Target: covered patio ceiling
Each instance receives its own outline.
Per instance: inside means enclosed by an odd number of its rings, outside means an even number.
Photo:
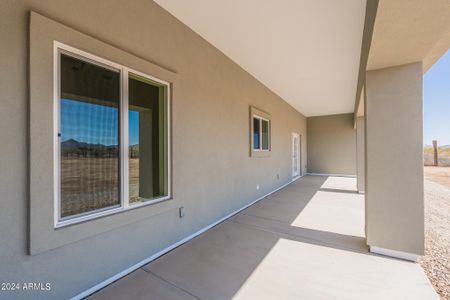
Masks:
[[[367,69],[372,70],[423,61],[423,71],[425,72],[447,51],[450,46],[450,0],[398,0],[394,1],[388,0],[380,0],[378,6],[373,35],[369,56]]]
[[[394,1],[388,0],[379,0],[367,64],[368,71],[418,62],[423,62],[423,73],[426,73],[450,47],[450,0],[398,0]],[[364,116],[364,103],[361,98],[365,95],[361,94],[361,97],[357,103],[356,112],[358,116]]]
[[[161,6],[196,32],[300,112],[307,116],[314,116],[354,112],[354,108],[364,24],[366,2],[359,0],[289,0],[285,1],[269,0],[264,1],[254,0],[239,1],[235,0],[154,0]]]

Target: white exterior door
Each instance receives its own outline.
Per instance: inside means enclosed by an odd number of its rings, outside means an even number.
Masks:
[[[301,143],[300,139],[300,135],[296,133],[293,133],[292,136],[292,177],[296,177],[301,175],[300,166],[301,165],[300,160],[300,147]]]

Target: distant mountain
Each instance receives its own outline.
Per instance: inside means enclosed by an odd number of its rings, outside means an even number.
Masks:
[[[65,150],[71,150],[83,148],[93,149],[104,150],[109,149],[113,149],[119,147],[116,145],[111,145],[95,144],[91,144],[83,142],[80,142],[74,139],[68,139],[70,140],[63,141],[61,144],[61,148]]]

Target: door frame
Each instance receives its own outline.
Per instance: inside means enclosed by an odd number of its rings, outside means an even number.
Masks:
[[[301,135],[295,132],[293,132],[291,136],[291,148],[292,152],[291,157],[292,177],[294,178],[303,176],[302,175],[301,164]],[[297,172],[293,171],[295,170],[294,165],[295,161],[294,159],[295,155],[294,150],[295,152],[295,147],[294,143],[296,137],[297,139],[298,144],[297,151]]]

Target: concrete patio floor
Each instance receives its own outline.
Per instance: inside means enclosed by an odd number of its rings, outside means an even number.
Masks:
[[[356,192],[356,179],[340,177],[305,176],[194,239],[96,293],[89,299],[331,299],[439,299],[419,264],[375,255],[369,253],[364,239],[364,197]]]

